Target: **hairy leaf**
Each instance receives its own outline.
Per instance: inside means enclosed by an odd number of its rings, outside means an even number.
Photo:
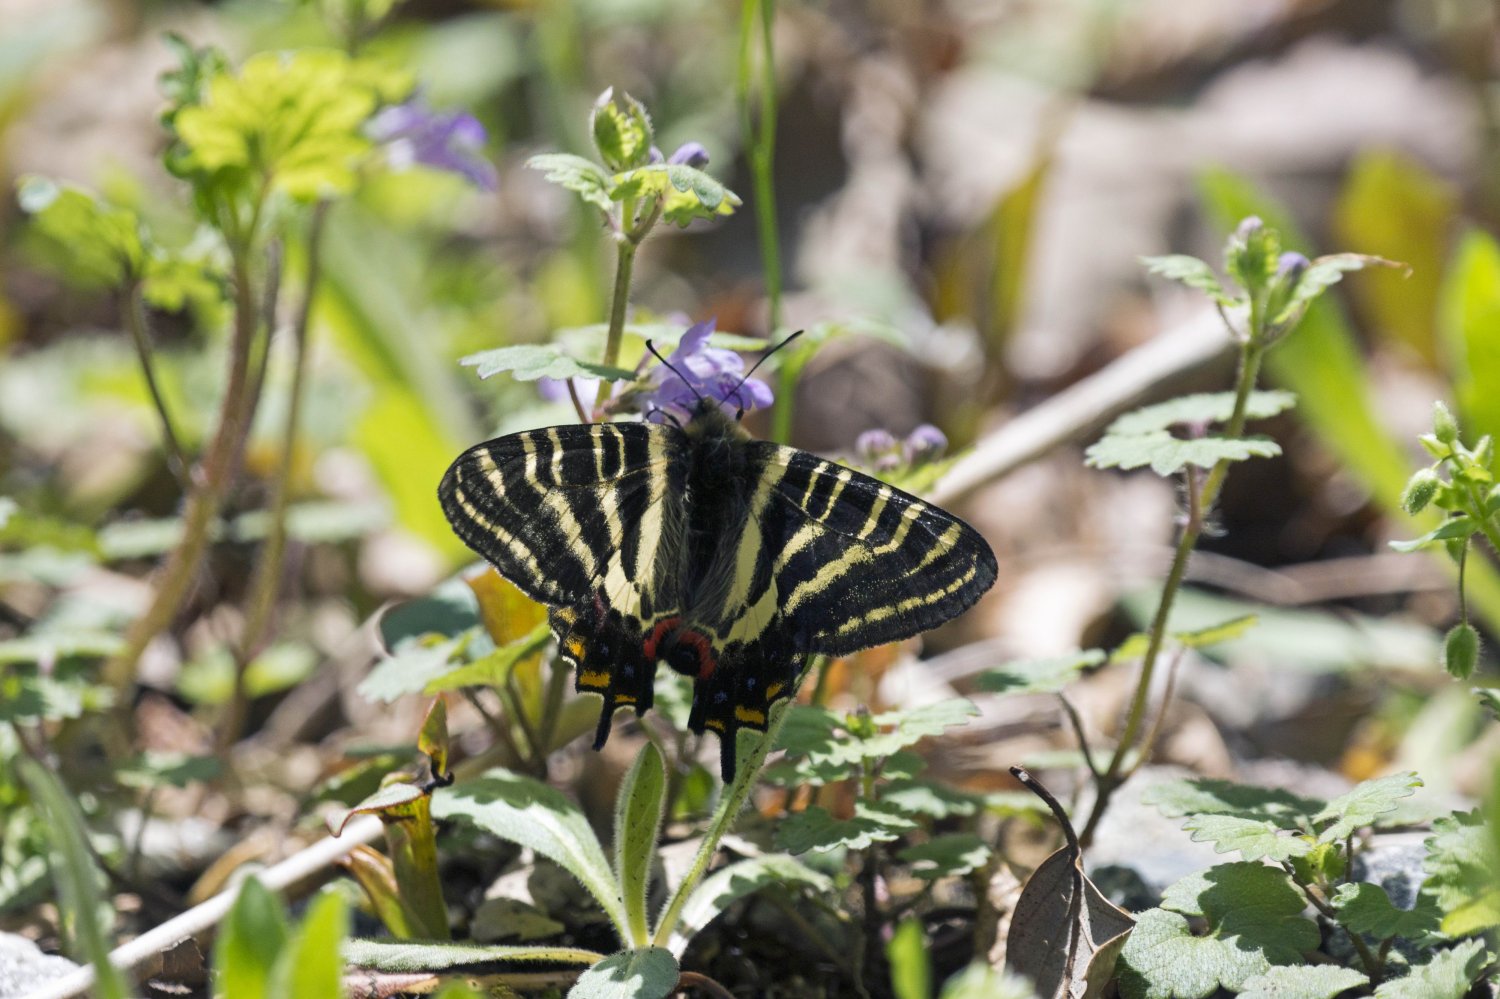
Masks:
[[[1443,914],[1430,894],[1419,892],[1413,910],[1401,909],[1394,905],[1383,887],[1367,882],[1341,884],[1331,900],[1341,924],[1352,932],[1370,935],[1380,940],[1396,936],[1420,942],[1437,932]]]
[[[1359,828],[1373,824],[1380,815],[1395,810],[1401,799],[1411,796],[1423,783],[1414,772],[1405,772],[1365,781],[1331,801],[1313,817],[1315,823],[1333,822],[1320,833],[1320,842],[1337,842],[1346,838]]]
[[[351,966],[392,973],[428,971],[494,963],[554,962],[572,964],[592,964],[604,958],[598,953],[574,947],[481,945],[464,942],[400,941],[356,938],[345,941],[342,949],[344,958]]]
[[[1080,675],[1084,669],[1098,665],[1105,660],[1105,653],[1097,648],[1066,655],[1039,659],[1013,661],[1001,667],[983,672],[976,677],[976,688],[982,691],[998,693],[1048,693],[1062,690]]]
[[[611,180],[610,197],[615,200],[653,196],[661,198],[663,219],[684,226],[694,219],[730,215],[742,200],[715,178],[690,166],[673,164],[650,164],[618,174]]]
[[[546,180],[574,192],[583,200],[607,212],[611,209],[612,201],[608,190],[610,183],[609,177],[601,166],[581,156],[563,153],[536,154],[527,160],[527,166],[543,172]]]
[[[1333,999],[1341,993],[1368,984],[1368,976],[1352,969],[1333,965],[1299,965],[1295,966],[1276,966],[1245,981],[1239,994],[1240,999]]]
[[[914,821],[894,808],[880,803],[858,802],[853,817],[846,819],[837,819],[821,806],[814,806],[790,816],[777,829],[776,838],[778,845],[792,854],[800,854],[810,851],[822,852],[842,847],[854,850],[866,849],[874,843],[891,841],[916,828]]]
[[[568,993],[568,999],[664,999],[676,989],[680,973],[676,958],[666,948],[650,947],[613,954],[585,971]]]
[[[497,348],[466,356],[459,361],[462,365],[474,367],[480,378],[487,378],[502,372],[510,372],[517,380],[530,381],[545,378],[563,380],[574,377],[615,381],[628,381],[636,377],[633,371],[579,360],[571,356],[555,345],[545,344],[524,344]]]
[[[1309,821],[1312,814],[1322,806],[1321,802],[1301,798],[1285,790],[1246,785],[1208,778],[1195,778],[1158,784],[1145,789],[1142,798],[1144,803],[1155,806],[1165,817],[1172,818],[1213,814],[1235,816],[1243,819],[1266,821],[1281,829],[1296,830]]]
[[[678,926],[673,932],[669,949],[680,957],[693,937],[735,902],[766,887],[804,885],[816,892],[833,891],[833,881],[826,875],[813,870],[793,857],[783,854],[769,854],[733,863],[720,869],[701,882],[684,904]]]
[[[1116,418],[1107,429],[1106,434],[1136,435],[1179,427],[1208,426],[1228,422],[1233,412],[1235,394],[1230,392],[1187,395],[1138,409]],[[1294,393],[1283,391],[1253,391],[1246,400],[1246,418],[1254,420],[1274,416],[1295,406],[1297,398]]]
[[[1439,952],[1424,964],[1413,967],[1406,976],[1382,984],[1375,991],[1375,999],[1463,999],[1484,968],[1486,960],[1485,943],[1481,940],[1471,940],[1459,944],[1449,950]]]
[[[1221,305],[1231,305],[1236,300],[1225,292],[1218,277],[1209,264],[1202,260],[1188,255],[1175,254],[1171,255],[1141,258],[1149,273],[1158,275],[1204,292]]]
[[[1433,835],[1426,840],[1426,855],[1423,864],[1427,877],[1422,886],[1423,893],[1432,895],[1444,913],[1441,929],[1446,935],[1457,936],[1484,931],[1500,925],[1500,863],[1492,831],[1488,829],[1479,810],[1437,819],[1433,824]]]
[[[1305,855],[1313,849],[1313,844],[1304,836],[1283,831],[1270,822],[1229,815],[1208,815],[1193,816],[1183,825],[1195,842],[1213,842],[1217,853],[1238,851],[1247,862],[1267,859],[1278,862]]]
[[[925,843],[907,848],[900,852],[899,859],[912,865],[912,873],[919,878],[930,880],[967,874],[981,867],[989,861],[991,854],[989,846],[974,833],[955,832],[941,834],[933,837]]]
[[[1282,454],[1279,444],[1267,437],[1227,438],[1223,437],[1179,438],[1164,430],[1135,434],[1108,434],[1086,450],[1086,463],[1095,468],[1119,468],[1127,471],[1149,465],[1156,474],[1163,476],[1173,475],[1190,465],[1205,469],[1211,468],[1221,461],[1236,462],[1256,457],[1270,458]]]

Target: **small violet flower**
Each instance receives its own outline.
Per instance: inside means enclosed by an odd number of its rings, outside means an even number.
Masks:
[[[702,144],[695,141],[689,141],[678,147],[670,157],[665,157],[659,148],[653,146],[650,151],[650,162],[657,164],[665,163],[673,165],[685,165],[700,169],[708,164],[710,160],[709,152]]]
[[[691,418],[700,399],[711,400],[724,407],[746,412],[771,405],[774,396],[768,385],[756,379],[744,379],[744,360],[734,351],[709,346],[708,339],[716,323],[711,319],[691,326],[684,334],[677,348],[667,359],[668,364],[658,364],[646,376],[652,387],[639,396],[639,405],[649,421],[661,423],[671,416],[683,421]]]
[[[948,441],[944,433],[932,424],[921,424],[908,435],[904,443],[903,452],[908,464],[916,465],[937,458],[947,449]]]
[[[482,153],[486,132],[477,119],[465,112],[438,112],[431,109],[420,95],[379,111],[367,124],[367,135],[384,146],[387,159],[393,170],[401,171],[418,165],[460,175],[480,189],[491,191],[497,188],[498,175],[495,167]]]
[[[861,432],[856,439],[855,450],[860,459],[869,465],[874,465],[882,459],[895,453],[901,447],[893,434],[881,427]]]
[[[1293,251],[1289,251],[1281,254],[1278,259],[1277,278],[1289,285],[1295,285],[1310,265],[1309,259],[1303,254]]]

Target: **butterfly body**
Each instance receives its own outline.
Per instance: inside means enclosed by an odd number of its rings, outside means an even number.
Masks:
[[[996,578],[996,561],[982,538],[960,520],[869,476],[795,449],[753,439],[716,404],[704,401],[684,424],[610,423],[556,427],[514,434],[475,446],[455,460],[438,491],[444,510],[459,536],[527,594],[549,606],[562,657],[577,669],[577,688],[605,696],[595,747],[603,744],[618,706],[649,710],[657,662],[694,680],[690,728],[718,732],[725,780],[732,778],[737,729],[764,729],[771,704],[790,693],[808,655],[840,655],[914,635],[955,616],[972,605]]]

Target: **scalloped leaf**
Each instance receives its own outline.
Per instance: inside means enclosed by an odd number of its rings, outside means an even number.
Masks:
[[[1333,999],[1341,993],[1369,984],[1367,975],[1352,969],[1333,965],[1272,966],[1267,972],[1251,977],[1245,981],[1239,994],[1239,999]]]
[[[1380,815],[1395,810],[1402,799],[1409,797],[1424,784],[1415,772],[1404,772],[1366,781],[1331,801],[1313,817],[1315,824],[1333,820],[1320,834],[1319,841],[1327,843],[1341,841],[1363,826],[1373,825]]]
[[[1209,470],[1221,461],[1238,462],[1258,457],[1269,458],[1282,454],[1279,444],[1269,438],[1259,436],[1238,438],[1210,437],[1187,439],[1178,438],[1166,431],[1152,431],[1147,433],[1123,435],[1117,434],[1107,435],[1086,450],[1086,462],[1090,467],[1129,470],[1149,466],[1156,474],[1164,477],[1176,474],[1190,465]]]
[[[670,951],[659,947],[648,947],[614,954],[585,971],[567,994],[568,999],[664,999],[676,989],[680,974],[677,960]]]
[[[853,850],[863,850],[875,843],[892,841],[917,827],[912,819],[893,808],[878,802],[862,802],[856,802],[854,815],[847,819],[837,819],[821,806],[814,806],[792,815],[781,823],[776,832],[776,840],[779,847],[794,855],[813,851],[824,852],[842,847]]]
[[[1313,260],[1298,281],[1287,303],[1271,320],[1275,323],[1281,323],[1318,298],[1330,287],[1341,281],[1344,274],[1374,267],[1402,268],[1406,265],[1376,256],[1352,253],[1340,253],[1321,256]]]
[[[1369,935],[1381,940],[1393,937],[1401,937],[1416,941],[1424,940],[1438,931],[1442,911],[1429,893],[1419,893],[1412,909],[1402,909],[1393,904],[1385,889],[1379,885],[1366,882],[1340,884],[1331,901],[1341,925],[1353,932]]]
[[[715,178],[695,168],[677,164],[649,164],[613,176],[609,193],[613,200],[654,196],[661,199],[663,219],[684,226],[696,218],[710,219],[731,214],[742,203],[740,198]]]
[[[1481,932],[1500,925],[1500,857],[1496,856],[1493,831],[1488,828],[1478,810],[1438,819],[1433,824],[1433,835],[1425,841],[1426,853],[1423,863],[1427,876],[1422,886],[1422,893],[1431,895],[1443,911],[1442,932],[1452,937]]]
[[[1233,411],[1235,394],[1231,392],[1188,394],[1132,411],[1115,419],[1106,430],[1106,434],[1140,434],[1177,427],[1218,425],[1229,421]],[[1252,392],[1246,402],[1246,417],[1251,420],[1269,418],[1294,407],[1297,401],[1295,393],[1277,390]]]
[[[978,836],[972,833],[957,832],[941,834],[933,837],[925,843],[904,849],[898,855],[901,860],[912,866],[911,874],[925,880],[934,880],[945,877],[964,875],[980,868],[988,862],[992,853],[988,845]]]
[[[1225,291],[1217,275],[1208,263],[1191,255],[1173,254],[1141,258],[1148,272],[1180,283],[1205,293],[1222,305],[1232,305],[1237,300]]]
[[[1484,970],[1487,958],[1484,940],[1470,940],[1444,951],[1440,951],[1424,964],[1415,966],[1404,977],[1383,983],[1374,991],[1375,999],[1463,999]]]
[[[1184,780],[1163,782],[1146,788],[1142,797],[1143,803],[1156,807],[1161,814],[1168,818],[1214,814],[1236,816],[1243,819],[1267,821],[1278,828],[1295,831],[1310,822],[1310,816],[1324,806],[1321,802],[1302,798],[1285,790],[1240,784],[1209,778],[1196,778]]]
[[[1191,839],[1196,842],[1212,842],[1217,853],[1239,852],[1246,861],[1268,859],[1279,862],[1306,855],[1315,847],[1305,836],[1284,831],[1271,822],[1242,818],[1230,815],[1197,815],[1184,822],[1183,828],[1191,833]]]
[[[38,176],[25,176],[18,182],[17,193],[19,204],[31,217],[31,230],[57,251],[59,263],[66,262],[63,275],[77,284],[117,286],[143,273],[147,255],[139,218],[128,209],[108,204],[88,189]]]
[[[532,156],[526,162],[527,167],[543,172],[546,180],[573,192],[587,203],[592,204],[606,212],[610,211],[612,203],[609,191],[610,179],[603,167],[583,157],[565,153],[546,153]]]
[[[610,864],[586,817],[575,803],[541,781],[496,768],[478,779],[438,790],[432,797],[432,816],[437,819],[464,819],[485,831],[528,848],[562,866],[592,894],[616,927],[623,929],[626,925],[619,887]]]
[[[460,365],[474,367],[479,378],[488,378],[506,371],[518,380],[531,381],[543,378],[562,380],[573,378],[601,379],[611,381],[629,381],[635,378],[634,371],[578,360],[553,344],[526,344],[495,348],[460,358]]]

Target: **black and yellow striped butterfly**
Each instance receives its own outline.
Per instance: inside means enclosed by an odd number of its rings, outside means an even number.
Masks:
[[[689,728],[719,734],[723,779],[734,776],[736,734],[741,727],[764,730],[771,704],[790,694],[809,654],[842,655],[917,635],[966,611],[994,582],[998,568],[987,542],[964,522],[870,476],[797,449],[752,439],[714,400],[700,400],[689,421],[679,424],[611,423],[560,426],[513,434],[471,447],[452,464],[438,490],[443,509],[459,537],[532,598],[547,604],[562,656],[576,668],[576,689],[604,695],[594,748],[604,745],[617,707],[630,704],[639,715],[651,707],[658,661],[695,681]]]

